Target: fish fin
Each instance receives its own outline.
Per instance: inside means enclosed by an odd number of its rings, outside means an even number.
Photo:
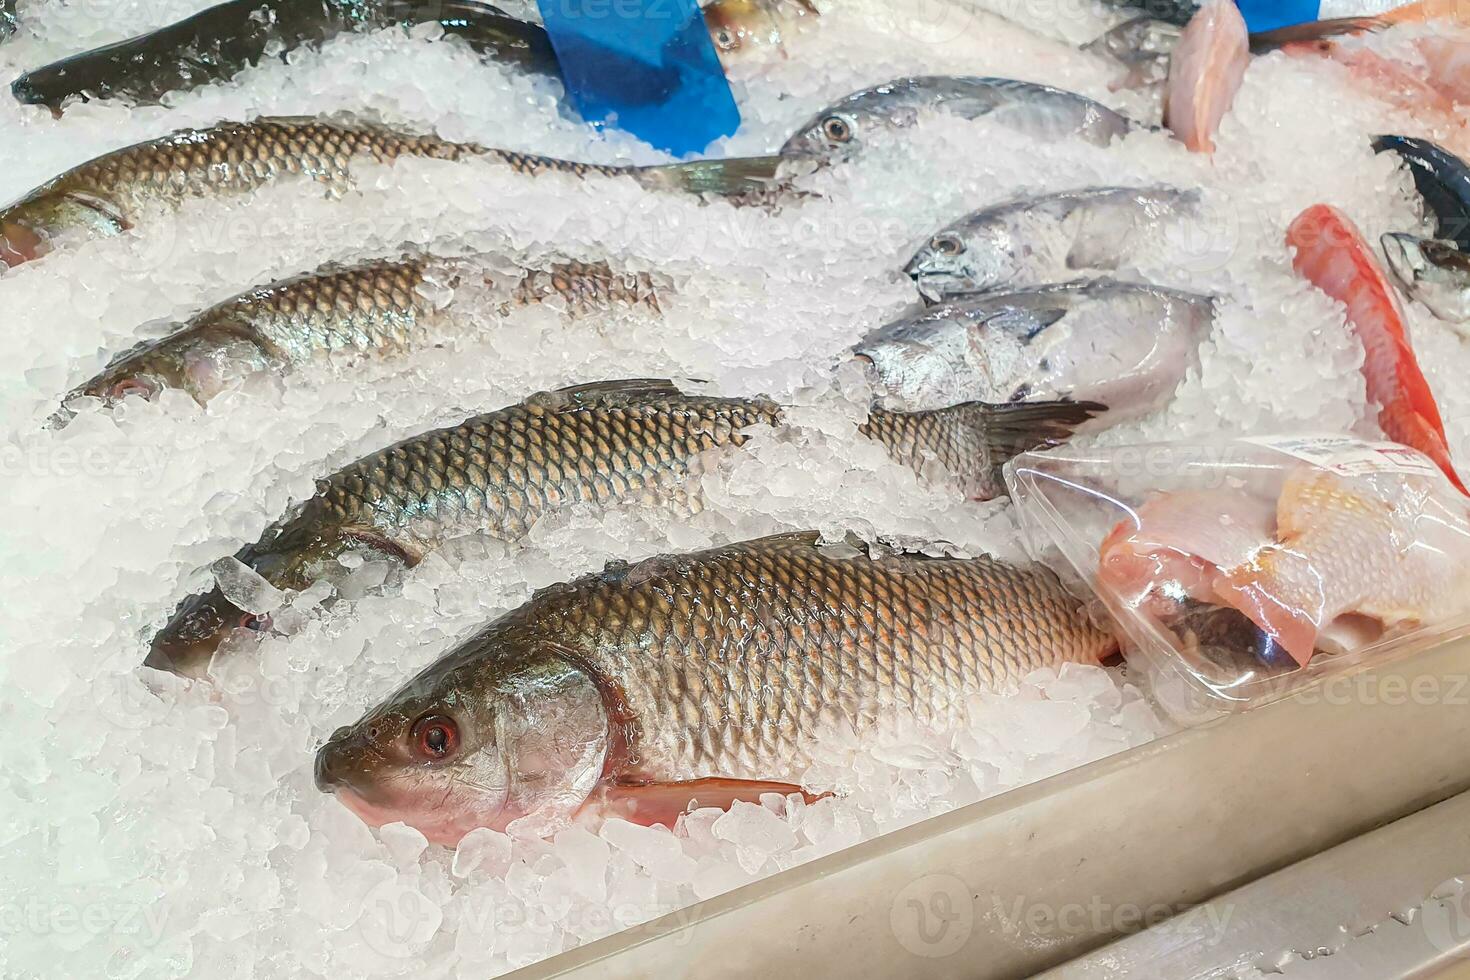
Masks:
[[[1045,330],[1065,317],[1069,311],[1064,307],[1054,308],[1014,309],[1002,310],[981,320],[979,324],[1019,334],[1022,341],[1028,343],[1033,340]]]
[[[939,410],[940,413],[952,413],[971,435],[975,449],[973,471],[956,475],[964,478],[966,492],[976,499],[989,499],[1003,492],[1002,466],[1021,452],[1053,447],[1068,440],[1076,427],[1106,411],[1106,406],[1095,402],[1059,400],[1001,404],[970,402]]]
[[[1287,26],[1267,31],[1249,34],[1250,49],[1252,54],[1261,54],[1276,50],[1288,44],[1309,43],[1343,35],[1373,32],[1383,30],[1390,26],[1388,22],[1378,17],[1367,16],[1327,19]]]
[[[1277,642],[1299,666],[1306,666],[1316,649],[1319,627],[1305,610],[1291,608],[1276,597],[1270,587],[1261,581],[1262,571],[1257,562],[1224,573],[1216,580],[1215,589],[1222,603],[1239,611]],[[1269,561],[1270,554],[1261,555],[1262,560]]]
[[[360,552],[373,552],[375,557],[385,557],[401,562],[408,567],[412,567],[422,560],[423,554],[389,538],[381,530],[365,525],[347,525],[338,529],[338,535],[345,542],[349,542],[352,550]]]
[[[645,185],[660,189],[735,198],[765,194],[782,188],[781,169],[788,159],[779,155],[705,160],[643,167],[633,171],[635,178]]]
[[[1453,464],[1443,430],[1407,405],[1396,405],[1391,408],[1385,407],[1380,415],[1380,425],[1389,437],[1410,446],[1427,456],[1437,465],[1455,488],[1465,495],[1470,494]]]
[[[728,809],[736,802],[759,803],[763,794],[773,793],[783,795],[800,794],[809,804],[831,794],[811,794],[797,784],[788,782],[720,777],[706,777],[680,781],[643,780],[633,775],[624,775],[605,785],[598,795],[597,806],[604,814],[646,826],[661,824],[673,829],[680,815],[702,806]]]
[[[643,396],[678,396],[683,394],[671,379],[635,378],[581,383],[554,390],[535,393],[526,399],[525,403],[550,408],[565,408],[574,403],[599,403],[612,397]]]

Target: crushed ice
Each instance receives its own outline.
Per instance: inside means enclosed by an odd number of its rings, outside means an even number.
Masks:
[[[194,202],[141,233],[90,244],[0,276],[0,343],[10,359],[0,379],[0,498],[5,500],[6,603],[0,604],[0,714],[11,737],[0,762],[0,881],[22,927],[3,936],[10,966],[106,977],[494,975],[945,810],[1142,743],[1164,730],[1135,689],[1098,667],[1032,675],[1011,696],[974,695],[966,724],[946,733],[896,729],[863,745],[832,739],[800,778],[841,794],[812,804],[778,798],[687,815],[675,833],[626,825],[474,831],[451,853],[400,825],[374,832],[311,785],[312,752],[320,742],[477,624],[518,604],[534,589],[602,565],[803,526],[1017,554],[1007,508],[969,504],[918,478],[851,433],[868,394],[841,351],[915,298],[895,269],[929,233],[966,211],[1020,192],[1133,182],[1202,187],[1205,206],[1200,224],[1139,261],[1137,275],[1222,295],[1224,309],[1198,369],[1160,416],[1097,437],[1107,441],[1295,425],[1348,429],[1366,417],[1357,349],[1332,304],[1291,274],[1280,238],[1291,215],[1322,199],[1344,207],[1370,236],[1422,226],[1407,177],[1368,149],[1367,135],[1403,127],[1329,65],[1272,55],[1253,63],[1212,163],[1147,132],[1110,149],[1036,144],[987,123],[937,119],[812,182],[824,195],[773,215],[653,196],[626,180],[522,179],[488,164],[412,160],[362,174],[355,191],[329,201],[312,185],[283,183],[242,202]],[[695,377],[726,393],[767,393],[795,406],[791,428],[761,431],[706,476],[709,510],[683,523],[646,508],[542,522],[524,543],[436,556],[382,589],[387,567],[346,557],[336,603],[323,612],[332,585],[284,600],[225,560],[327,472],[390,441],[560,385],[602,377]],[[40,427],[61,394],[139,338],[248,286],[321,265],[392,253],[407,243],[454,254],[596,258],[669,277],[674,287],[662,313],[619,310],[588,324],[536,307],[476,325],[471,315],[443,345],[402,358],[251,380],[201,408],[178,391],[104,413],[88,406],[61,432]],[[338,40],[154,107],[77,105],[59,119],[0,98],[0,197],[11,198],[104,149],[223,118],[346,110],[501,147],[603,162],[658,162],[658,153],[618,133],[592,134],[559,107],[555,83],[480,63],[463,45],[386,31]],[[1148,97],[1107,93],[1112,67],[1072,49],[1108,23],[1089,11],[1048,25],[1053,41],[959,4],[913,20],[881,0],[837,3],[781,57],[755,57],[732,71],[746,125],[711,154],[768,152],[817,107],[858,87],[905,73],[1007,74],[1071,88],[1145,117]],[[274,613],[278,631],[223,658],[213,687],[138,670],[147,640],[181,596],[216,579],[247,610]],[[8,71],[168,22],[195,9],[198,0],[80,4],[28,0],[28,28],[0,50]],[[1458,447],[1470,425],[1464,342],[1413,307],[1413,336]]]

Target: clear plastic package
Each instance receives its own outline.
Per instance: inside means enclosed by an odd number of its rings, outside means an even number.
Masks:
[[[1130,670],[1140,671],[1159,706],[1184,723],[1269,701],[1373,657],[1470,631],[1470,500],[1452,486],[1432,460],[1407,446],[1346,436],[1311,434],[1241,438],[1209,443],[1164,443],[1023,453],[1006,466],[1006,478],[1030,551],[1065,572],[1068,565],[1118,624]]]

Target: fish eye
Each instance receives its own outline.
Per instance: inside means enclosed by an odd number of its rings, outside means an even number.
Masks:
[[[144,398],[151,398],[155,392],[155,386],[140,378],[126,378],[114,383],[107,391],[108,397],[113,400],[120,400],[132,395],[138,395]]]
[[[831,140],[838,143],[848,143],[852,137],[852,129],[846,120],[839,116],[833,115],[822,119],[821,128],[824,134]]]
[[[421,717],[414,725],[410,733],[410,743],[416,754],[428,761],[440,761],[451,755],[459,745],[459,731],[455,722],[447,716],[436,714]]]
[[[941,255],[952,256],[960,254],[963,250],[963,244],[958,237],[951,234],[941,234],[935,236],[931,239],[930,246],[932,250]]]
[[[730,50],[736,47],[735,39],[731,32],[727,29],[722,28],[717,33],[715,37],[716,42],[719,47],[724,50]]]
[[[241,614],[237,622],[237,627],[257,632],[263,632],[269,629],[272,621],[269,614],[255,614],[247,612]]]

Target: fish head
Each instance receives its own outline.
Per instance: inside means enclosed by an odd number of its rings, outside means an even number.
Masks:
[[[183,601],[165,626],[155,635],[144,665],[195,679],[204,677],[215,652],[226,638],[239,631],[249,634],[261,634],[271,629],[270,616],[251,613],[238,608],[217,586],[207,592],[192,595]]]
[[[98,374],[68,394],[64,402],[80,397],[99,398],[107,408],[113,408],[131,396],[152,400],[165,389],[181,389],[202,405],[222,390],[250,373],[266,369],[270,363],[270,355],[249,333],[212,326],[204,329],[188,330],[140,345],[113,360]]]
[[[971,225],[956,223],[938,231],[910,259],[904,270],[914,281],[921,295],[930,303],[939,303],[952,296],[988,292],[1003,286],[1014,276],[1014,247],[1002,230],[990,224]]]
[[[927,85],[929,79],[901,78],[850,95],[829,106],[809,119],[792,134],[779,151],[781,155],[811,158],[824,163],[840,162],[855,158],[874,135],[911,126],[918,120],[921,108],[931,105],[938,97]]]
[[[1453,242],[1429,239],[1403,233],[1390,233],[1382,236],[1381,243],[1389,268],[1408,294],[1424,304],[1439,318],[1452,322],[1470,321],[1470,254],[1460,251]]]
[[[531,814],[566,819],[575,814],[601,780],[612,737],[601,691],[589,672],[552,645],[521,641],[516,634],[492,627],[425,670],[352,725],[337,730],[317,752],[315,782],[373,827],[398,820],[414,827],[431,841],[453,847],[470,830],[482,827],[503,831],[512,821]]]
[[[703,8],[703,14],[721,60],[727,66],[752,51],[773,47],[784,52],[784,40],[792,32],[813,21],[820,14],[810,0],[715,0]]]
[[[854,356],[865,368],[881,407],[896,411],[922,411],[946,407],[961,401],[976,399],[978,382],[971,368],[972,348],[968,338],[969,325],[962,310],[942,304],[914,316],[892,322],[869,333],[853,350]]]
[[[107,237],[121,233],[127,226],[116,210],[100,198],[76,192],[43,188],[0,212],[0,265],[12,267],[43,256],[68,240]]]

